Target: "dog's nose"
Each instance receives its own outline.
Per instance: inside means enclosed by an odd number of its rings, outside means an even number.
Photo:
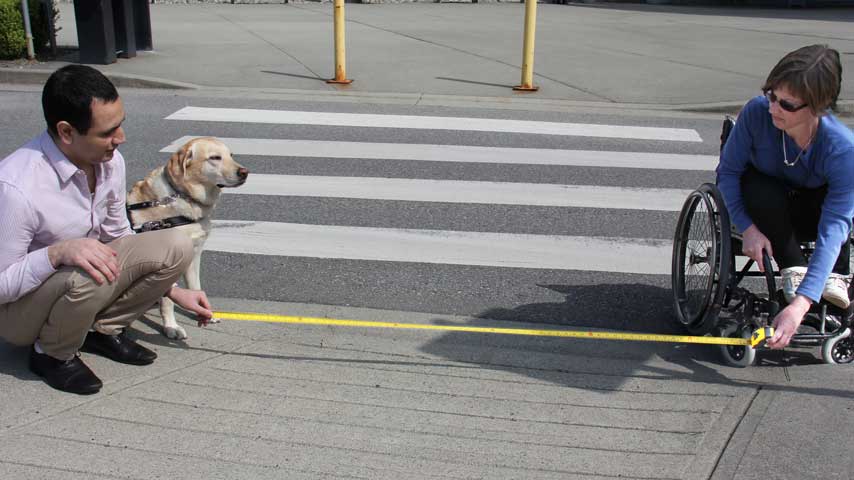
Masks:
[[[245,179],[248,175],[249,174],[249,170],[247,168],[243,167],[240,167],[237,172],[238,176],[242,179]]]

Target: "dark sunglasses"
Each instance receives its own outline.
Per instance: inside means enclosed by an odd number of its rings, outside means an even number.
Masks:
[[[769,100],[770,103],[777,103],[784,110],[791,113],[795,112],[804,108],[808,106],[807,103],[797,106],[794,105],[788,101],[777,97],[773,90],[768,90],[764,92],[765,97]]]

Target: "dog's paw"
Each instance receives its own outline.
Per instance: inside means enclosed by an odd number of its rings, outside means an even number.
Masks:
[[[169,338],[175,340],[183,340],[189,338],[184,328],[180,326],[170,327],[166,326],[168,327],[164,327],[164,334]]]

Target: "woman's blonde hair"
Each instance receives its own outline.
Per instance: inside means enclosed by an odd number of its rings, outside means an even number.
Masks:
[[[800,48],[784,56],[770,72],[762,88],[763,92],[783,86],[807,104],[815,114],[819,114],[828,109],[834,109],[839,95],[841,86],[842,68],[838,51],[826,45],[813,45]]]

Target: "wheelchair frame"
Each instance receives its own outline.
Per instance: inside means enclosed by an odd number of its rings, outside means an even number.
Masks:
[[[763,259],[764,273],[752,268],[755,262],[750,258],[741,269],[736,270],[736,257],[741,255],[741,235],[733,231],[721,194],[716,185],[707,182],[694,190],[687,198],[680,213],[673,244],[672,269],[672,282],[676,322],[693,335],[704,335],[711,332],[715,336],[748,338],[755,329],[771,325],[774,317],[786,302],[782,293],[776,286],[776,279],[781,274],[774,270],[769,256],[765,253]],[[796,333],[790,342],[791,346],[821,346],[823,361],[834,364],[851,363],[854,359],[854,336],[852,332],[852,318],[854,314],[854,303],[845,310],[823,301],[813,303],[802,324],[812,326],[816,333]],[[746,367],[755,361],[756,349],[743,346],[720,346],[725,362],[733,366]],[[760,296],[740,284],[748,277],[764,277],[768,296]],[[726,117],[720,141],[723,146],[735,121],[731,117]],[[815,247],[813,242],[805,242],[801,246],[807,257]],[[849,299],[854,293],[854,286],[849,285]],[[719,318],[722,311],[728,314],[726,319]]]

